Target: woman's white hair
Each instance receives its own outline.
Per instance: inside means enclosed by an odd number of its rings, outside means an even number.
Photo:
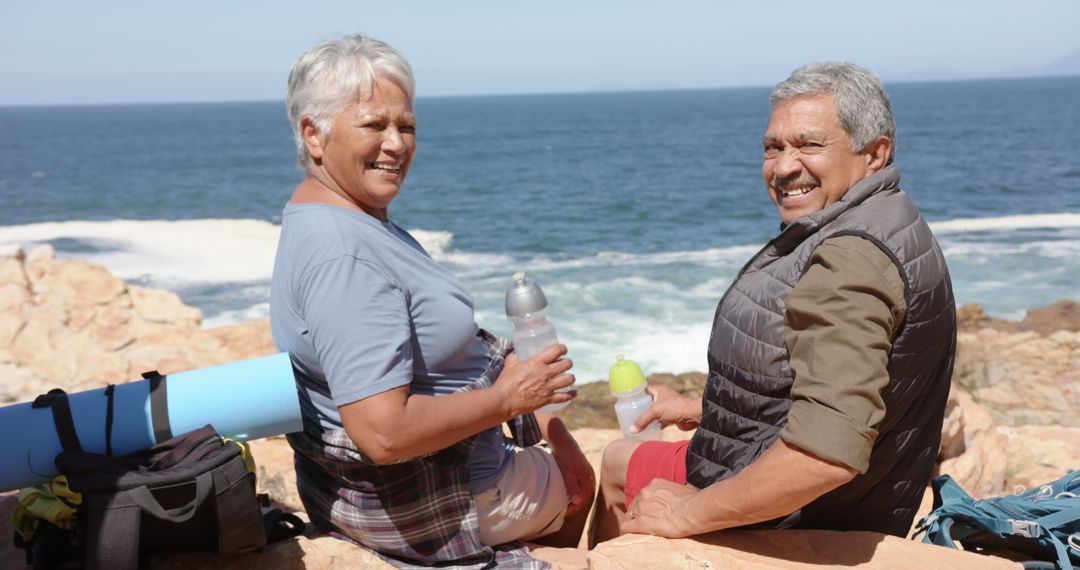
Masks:
[[[776,86],[769,99],[773,107],[784,101],[796,98],[827,94],[833,95],[839,119],[844,129],[853,139],[852,152],[861,152],[880,136],[887,136],[892,143],[889,159],[891,163],[896,147],[896,129],[889,99],[878,76],[866,68],[848,62],[815,62],[797,69],[785,80]]]
[[[320,140],[325,140],[330,133],[335,117],[348,106],[364,101],[372,96],[377,77],[387,79],[400,86],[411,102],[415,100],[415,82],[410,65],[398,51],[383,42],[360,35],[349,35],[338,39],[326,41],[315,46],[299,57],[289,75],[286,97],[287,112],[297,147],[299,166],[307,173],[310,159],[301,131],[301,119],[306,116],[310,117],[319,132]]]

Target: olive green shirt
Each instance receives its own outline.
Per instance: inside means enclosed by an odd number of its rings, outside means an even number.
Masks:
[[[896,266],[886,254],[869,240],[854,235],[826,239],[813,253],[808,270],[789,294],[785,317],[785,338],[794,379],[790,395],[793,402],[786,425],[779,434],[783,441],[827,461],[846,465],[862,473],[867,470],[871,451],[878,433],[876,428],[885,415],[885,405],[881,393],[889,382],[887,367],[893,335],[903,321],[906,310],[903,282]]]

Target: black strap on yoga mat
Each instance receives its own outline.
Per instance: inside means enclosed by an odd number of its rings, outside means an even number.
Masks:
[[[82,451],[82,447],[77,435],[74,425],[71,411],[66,392],[61,389],[52,389],[47,393],[38,396],[32,404],[32,408],[40,408],[49,407],[51,410],[57,434],[63,449],[74,451]]]
[[[109,383],[104,392],[107,399],[106,420],[105,429],[106,451],[106,455],[113,455],[111,441],[112,431],[114,416],[115,385]]]
[[[142,373],[143,378],[149,381],[149,385],[152,425],[155,437],[155,443],[161,443],[173,438],[168,410],[167,387],[167,377],[155,370]]]

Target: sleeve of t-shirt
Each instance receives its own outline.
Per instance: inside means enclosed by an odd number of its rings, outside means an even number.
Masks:
[[[881,393],[889,381],[887,368],[892,336],[905,315],[904,286],[897,268],[888,256],[869,240],[853,236],[826,239],[812,254],[809,269],[789,294],[785,319],[785,338],[789,353],[789,364],[794,376],[791,394],[793,404],[780,437],[787,443],[829,461],[846,465],[863,474],[868,469],[870,453],[878,433],[876,428],[886,413]]]
[[[301,307],[308,334],[326,378],[334,405],[342,406],[410,383],[413,375],[412,330],[405,292],[378,266],[372,262],[350,256],[341,256],[313,268],[301,281]]]

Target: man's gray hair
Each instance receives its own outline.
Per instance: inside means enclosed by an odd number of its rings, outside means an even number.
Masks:
[[[827,94],[833,95],[841,125],[853,139],[852,152],[861,152],[880,136],[887,136],[892,143],[889,159],[891,163],[896,147],[896,129],[889,99],[878,76],[866,68],[848,62],[814,62],[797,69],[785,80],[775,87],[769,100],[774,108],[781,102],[796,98]]]
[[[317,45],[301,55],[294,65],[288,79],[286,98],[287,112],[297,147],[299,166],[307,173],[310,158],[302,137],[301,121],[304,116],[309,116],[319,131],[320,140],[325,140],[330,133],[335,117],[348,106],[365,101],[372,96],[377,77],[391,80],[403,90],[411,102],[415,100],[415,81],[410,65],[398,51],[383,42],[359,35],[349,35],[338,39],[326,41]]]

